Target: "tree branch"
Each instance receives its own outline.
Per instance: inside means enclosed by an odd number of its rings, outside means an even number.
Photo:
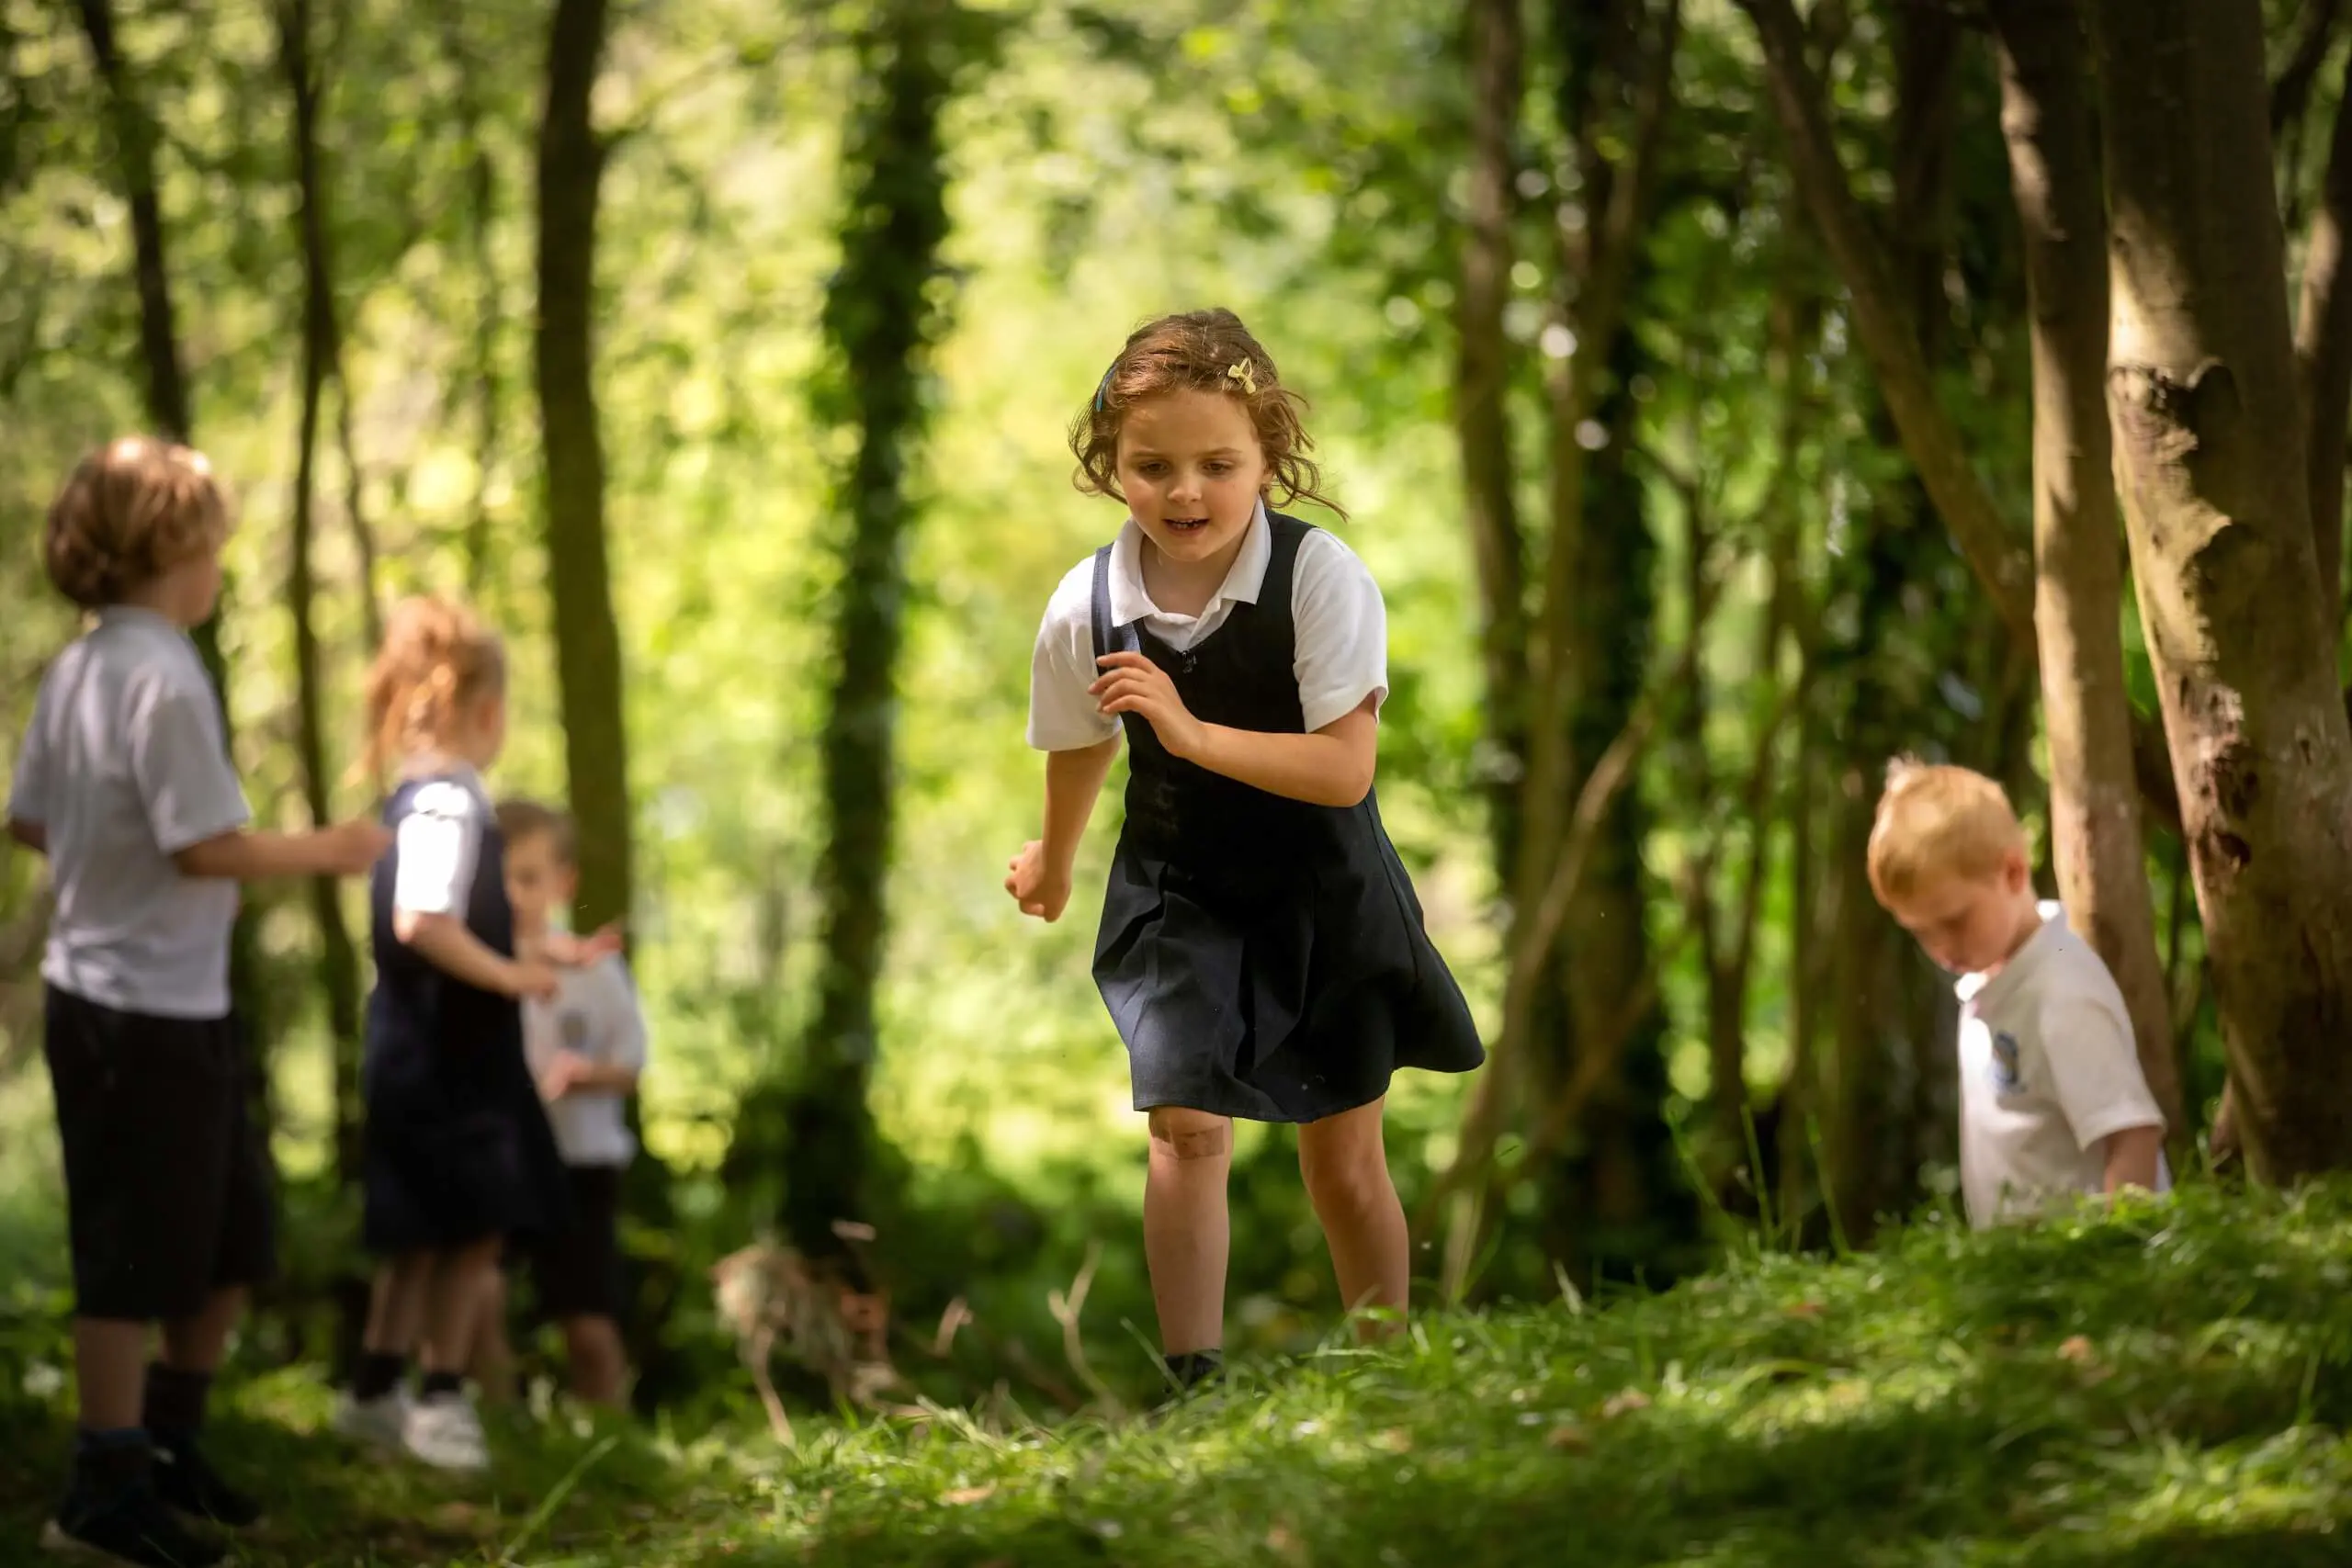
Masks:
[[[2282,139],[2290,126],[2300,121],[2307,107],[2312,85],[2332,43],[2342,8],[2342,0],[2314,0],[2302,10],[2302,28],[2292,53],[2270,91],[2269,116],[2273,141]]]
[[[2035,649],[2033,565],[2024,538],[2003,519],[1969,460],[1967,446],[1942,405],[1919,344],[1893,283],[1890,263],[1868,223],[1835,148],[1823,87],[1806,56],[1807,34],[1790,0],[1736,0],[1753,20],[1766,55],[1770,92],[1789,148],[1797,186],[1847,288],[1856,332],[1907,457],[2006,628],[2024,650]],[[2137,713],[2132,716],[2135,775],[2154,818],[2177,828],[2180,808],[2167,749],[2159,727]]]

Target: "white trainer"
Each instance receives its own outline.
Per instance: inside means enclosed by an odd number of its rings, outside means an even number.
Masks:
[[[332,1423],[336,1433],[375,1448],[397,1450],[402,1448],[411,1399],[405,1388],[397,1386],[383,1396],[363,1401],[356,1398],[346,1390],[339,1395]]]
[[[479,1472],[488,1468],[489,1457],[483,1428],[470,1398],[461,1393],[438,1394],[410,1405],[401,1444],[411,1456],[435,1468],[456,1472]]]

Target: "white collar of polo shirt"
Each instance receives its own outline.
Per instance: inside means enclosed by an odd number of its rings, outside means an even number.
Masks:
[[[1118,626],[1131,626],[1148,616],[1200,620],[1227,603],[1256,604],[1272,558],[1271,526],[1262,499],[1257,504],[1238,555],[1219,587],[1194,617],[1176,616],[1161,610],[1150,598],[1142,579],[1140,551],[1146,536],[1131,516],[1123,526],[1113,546],[1108,581],[1112,623]]]
[[[142,605],[117,604],[103,606],[95,612],[98,624],[108,626],[136,626],[154,628],[180,637],[187,637],[187,630],[160,612]]]

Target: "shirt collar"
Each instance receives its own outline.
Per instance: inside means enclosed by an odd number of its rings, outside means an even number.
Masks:
[[[100,607],[96,614],[100,626],[133,626],[159,630],[178,637],[185,637],[188,635],[186,629],[161,613],[144,606],[117,604]]]
[[[1962,1004],[1973,1004],[1980,1014],[1989,1007],[1995,1007],[2026,983],[2026,977],[2041,964],[2064,938],[2069,929],[2061,902],[2044,899],[2037,906],[2043,924],[1994,976],[1973,973],[1962,977],[1954,987]]]
[[[1111,556],[1108,585],[1112,623],[1122,627],[1153,616],[1179,619],[1199,619],[1227,602],[1255,604],[1262,588],[1272,554],[1271,527],[1262,500],[1256,506],[1240,547],[1222,583],[1202,610],[1200,617],[1170,616],[1151,601],[1141,576],[1141,550],[1145,538],[1140,527],[1130,515],[1114,541]]]

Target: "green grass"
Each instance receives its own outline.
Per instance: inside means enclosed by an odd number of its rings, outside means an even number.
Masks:
[[[495,1479],[469,1486],[363,1459],[319,1434],[330,1398],[312,1374],[281,1371],[237,1386],[215,1442],[223,1463],[266,1480],[279,1513],[240,1560],[269,1568],[441,1562],[664,1568],[691,1563],[989,1564],[1570,1564],[1863,1568],[1883,1564],[2242,1564],[2273,1568],[2352,1561],[2352,1187],[2285,1199],[2204,1191],[1981,1239],[1936,1224],[1838,1264],[1752,1255],[1665,1296],[1419,1319],[1408,1343],[1242,1370],[1233,1388],[1168,1415],[1036,1425],[1003,1407],[853,1427],[804,1417],[800,1448],[784,1451],[750,1421],[683,1444],[640,1427],[573,1430],[561,1419],[502,1427]],[[57,1405],[25,1394],[23,1368],[0,1366],[0,1453],[45,1462],[0,1466],[0,1544],[35,1529],[67,1431]]]

